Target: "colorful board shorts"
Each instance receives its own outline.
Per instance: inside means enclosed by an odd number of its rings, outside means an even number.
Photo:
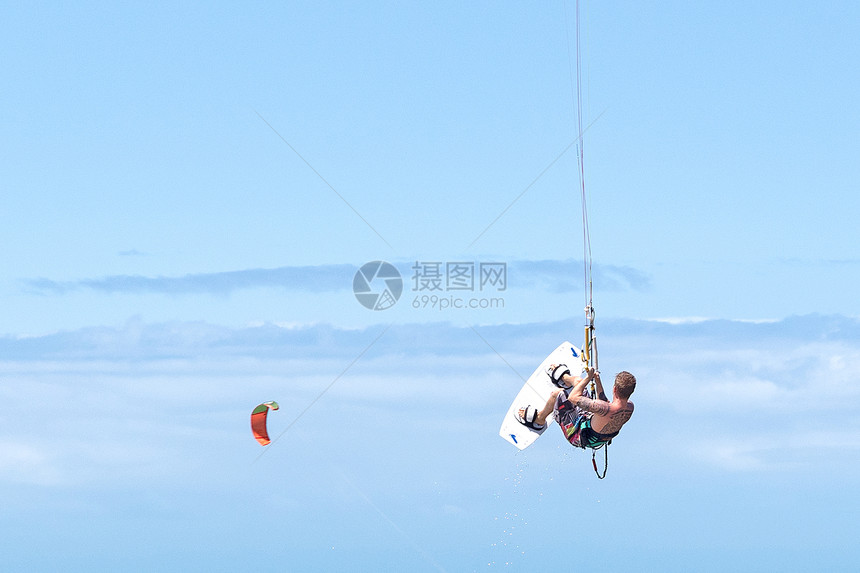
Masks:
[[[591,423],[592,414],[572,404],[568,399],[568,390],[564,390],[558,394],[554,407],[555,418],[569,443],[575,447],[586,448],[597,448],[609,442],[618,433],[610,434],[601,434],[593,430]]]

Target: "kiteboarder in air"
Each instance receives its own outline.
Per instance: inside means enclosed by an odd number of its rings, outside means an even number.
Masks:
[[[631,373],[624,371],[616,375],[613,391],[613,399],[609,401],[604,392],[599,373],[592,368],[587,368],[584,376],[573,377],[565,364],[550,365],[547,373],[552,381],[559,389],[552,392],[545,406],[539,412],[535,406],[528,405],[518,410],[517,419],[523,424],[539,431],[546,425],[547,418],[552,412],[571,445],[583,448],[597,448],[607,443],[618,434],[621,428],[632,416],[634,405],[629,399],[636,387],[636,379]],[[592,399],[586,395],[588,383],[593,380],[595,385],[596,398]]]

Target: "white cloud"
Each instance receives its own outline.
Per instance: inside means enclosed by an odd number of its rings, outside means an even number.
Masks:
[[[734,471],[754,471],[766,469],[767,465],[757,454],[760,450],[744,444],[739,444],[729,441],[721,441],[719,442],[701,442],[692,446],[688,445],[686,449],[689,457],[701,460],[707,464],[712,465],[720,469]]]
[[[0,442],[0,481],[45,486],[52,486],[61,483],[60,473],[44,449],[35,445],[21,441],[17,441],[9,439],[5,439]]]
[[[23,282],[25,286],[36,293],[60,295],[82,289],[87,289],[105,293],[153,293],[174,295],[183,294],[224,294],[243,289],[267,287],[310,292],[349,290],[356,267],[348,264],[247,269],[234,271],[153,277],[136,275],[117,275],[68,281],[58,281],[47,278],[28,279]]]
[[[329,423],[335,413],[353,430],[393,425],[427,437],[438,434],[455,448],[467,447],[462,437],[495,439],[498,420],[532,368],[571,331],[567,323],[485,326],[476,330],[444,324],[394,325],[372,344],[383,328],[340,329],[327,325],[280,327],[272,324],[234,329],[201,323],[148,324],[133,320],[121,328],[92,328],[38,337],[0,339],[4,360],[0,365],[0,429],[7,438],[2,447],[0,480],[10,483],[83,484],[105,481],[182,480],[213,463],[206,457],[230,443],[241,451],[250,444],[247,414],[260,401],[276,398],[283,408],[273,420],[277,433],[288,427],[303,410],[311,409],[287,434],[288,443]],[[853,375],[860,369],[860,341],[853,318],[821,322],[812,318],[764,324],[717,322],[676,324],[608,320],[600,348],[603,373],[627,369],[638,375],[637,412],[623,436],[624,443],[648,443],[668,435],[692,462],[743,471],[776,471],[807,460],[794,452],[811,420],[826,420],[827,442],[855,449],[859,440],[853,413],[860,407],[860,391]]]
[[[273,268],[256,268],[208,273],[199,273],[174,276],[115,275],[61,281],[45,277],[23,279],[23,284],[27,290],[40,295],[61,295],[80,290],[89,290],[106,294],[134,294],[149,293],[171,295],[213,294],[222,295],[241,290],[260,288],[276,288],[290,291],[323,292],[352,291],[354,277],[360,265],[340,264],[288,266]],[[537,289],[558,292],[578,291],[582,285],[577,283],[582,267],[581,261],[569,260],[530,260],[496,261],[504,264],[509,285],[522,289]],[[650,289],[650,279],[645,273],[632,267],[596,264],[592,270],[606,291],[644,291]],[[414,261],[392,261],[399,270],[404,281],[407,285],[413,275]],[[121,252],[125,256],[139,256],[145,254],[134,250]],[[445,273],[445,261],[438,262]],[[466,261],[478,264],[483,261]]]
[[[826,429],[813,416],[805,427],[786,429],[777,427],[767,430],[746,433],[742,427],[726,427],[722,437],[695,434],[682,439],[680,444],[685,456],[722,470],[748,472],[806,472],[818,470],[825,464],[837,471],[845,467],[846,463],[854,465],[847,457],[856,458],[860,445],[860,430],[852,425],[845,425],[842,430]]]

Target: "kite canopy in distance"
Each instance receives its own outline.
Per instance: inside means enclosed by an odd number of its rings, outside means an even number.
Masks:
[[[276,401],[270,401],[261,404],[254,408],[251,415],[251,426],[255,439],[263,446],[268,445],[270,441],[267,430],[267,417],[269,410],[276,410],[280,408]]]

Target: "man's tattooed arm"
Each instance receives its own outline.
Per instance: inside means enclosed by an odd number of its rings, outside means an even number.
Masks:
[[[611,406],[608,402],[601,400],[593,400],[586,397],[581,397],[576,400],[576,405],[582,409],[598,415],[607,415]]]
[[[601,400],[608,402],[611,401],[607,397],[604,390],[599,372],[595,372],[594,378],[594,382],[596,386],[597,393],[597,397]]]

